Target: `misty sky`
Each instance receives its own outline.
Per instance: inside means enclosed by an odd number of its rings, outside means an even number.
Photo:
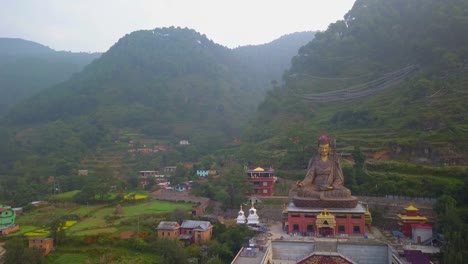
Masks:
[[[219,44],[232,48],[245,45],[263,44],[289,33],[314,30],[326,30],[329,24],[341,19],[351,8],[355,0],[188,0],[2,0],[0,8],[0,37],[20,38],[40,43],[56,50],[95,52],[104,52],[126,34],[138,30],[174,26],[185,27],[193,29]]]

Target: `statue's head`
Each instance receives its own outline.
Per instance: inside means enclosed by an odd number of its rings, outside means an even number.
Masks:
[[[321,156],[327,156],[330,154],[331,150],[331,140],[329,136],[325,135],[321,135],[318,139],[317,144],[318,142],[318,151]]]

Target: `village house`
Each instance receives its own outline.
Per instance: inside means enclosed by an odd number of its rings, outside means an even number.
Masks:
[[[180,239],[182,240],[187,239],[194,243],[198,244],[202,244],[212,239],[212,231],[213,227],[211,223],[208,221],[185,220],[184,220],[180,227]]]
[[[196,173],[197,176],[203,177],[207,177],[209,175],[209,171],[207,170],[197,170]]]
[[[180,226],[177,222],[171,221],[161,221],[158,226],[157,229],[157,233],[159,238],[166,239],[171,239],[173,240],[178,238],[180,234]]]
[[[152,178],[150,177],[157,179],[164,178],[165,176],[161,174],[158,173],[160,172],[155,170],[152,170],[148,171],[139,171],[139,183],[144,186],[148,184],[149,184],[149,178]]]
[[[139,148],[135,149],[129,149],[128,151],[129,153],[138,154],[150,154],[154,152],[152,148]]]
[[[81,170],[78,170],[78,176],[87,176],[89,172],[87,171],[89,170],[83,170],[85,169]]]
[[[165,167],[164,167],[163,171],[165,172],[163,173],[167,173],[171,174],[175,172],[177,167],[175,166],[167,166]]]
[[[179,143],[179,145],[190,145],[190,142],[187,140],[180,140]]]
[[[180,184],[179,184],[173,188],[176,191],[182,192],[187,190],[191,189],[191,185],[189,183],[185,182]]]
[[[177,222],[171,221],[161,221],[157,228],[158,237],[164,239],[177,239],[185,241],[189,244],[193,243],[202,244],[212,239],[212,224],[208,221],[184,220],[180,226]]]
[[[161,145],[155,145],[153,148],[154,152],[160,152],[158,151],[164,152],[169,151],[173,151],[173,147],[169,146]]]
[[[30,238],[29,241],[29,248],[37,248],[42,250],[43,251],[43,255],[46,256],[53,250],[53,239],[51,238]]]
[[[185,162],[183,165],[184,168],[187,169],[192,169],[194,164],[193,162]]]

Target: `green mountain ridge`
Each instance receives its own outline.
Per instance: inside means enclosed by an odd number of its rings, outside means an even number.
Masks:
[[[314,40],[302,47],[293,59],[291,68],[284,76],[284,85],[278,85],[271,91],[260,106],[256,117],[244,135],[245,140],[260,147],[259,151],[282,150],[286,154],[269,161],[287,166],[305,166],[291,160],[306,160],[295,149],[310,148],[320,133],[328,133],[337,140],[336,147],[343,152],[348,152],[354,145],[368,151],[369,157],[382,150],[394,159],[438,165],[468,164],[466,128],[468,123],[465,114],[468,104],[468,54],[466,34],[461,32],[468,32],[468,7],[466,1],[376,1],[358,0],[344,19],[330,25],[327,30],[316,34]]]
[[[181,138],[189,140],[204,153],[222,147],[234,137],[239,136],[242,127],[261,101],[270,84],[272,75],[268,65],[258,66],[268,53],[242,55],[255,46],[240,50],[231,50],[215,43],[193,30],[172,27],[132,32],[123,37],[106,52],[68,80],[43,91],[13,107],[3,120],[4,144],[9,146],[17,144],[16,155],[40,154],[42,159],[60,156],[65,164],[75,163],[77,158],[101,144],[109,144],[116,132],[123,129],[136,130],[150,137],[160,137],[177,142]],[[302,39],[275,45],[292,56],[296,53],[298,48],[314,37],[312,32],[299,32],[282,38],[288,38],[303,35]],[[274,79],[279,79],[281,71],[289,66],[290,58],[279,56],[271,59],[278,74]],[[4,149],[5,166],[11,168],[11,160],[15,155]]]
[[[7,111],[17,103],[53,85],[67,80],[73,74],[82,70],[84,66],[100,56],[100,53],[76,53],[60,51],[56,51],[38,43],[20,39],[4,38],[0,38],[0,115],[4,115]]]

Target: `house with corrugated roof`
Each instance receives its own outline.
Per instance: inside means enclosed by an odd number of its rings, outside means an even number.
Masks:
[[[157,229],[158,237],[164,239],[176,239],[179,237],[180,233],[180,226],[177,222],[173,221],[161,221],[156,229]]]
[[[193,243],[202,244],[206,242],[211,240],[212,236],[212,231],[213,227],[211,223],[208,221],[186,220],[184,220],[180,227],[180,234],[179,239],[184,240],[190,241]]]

